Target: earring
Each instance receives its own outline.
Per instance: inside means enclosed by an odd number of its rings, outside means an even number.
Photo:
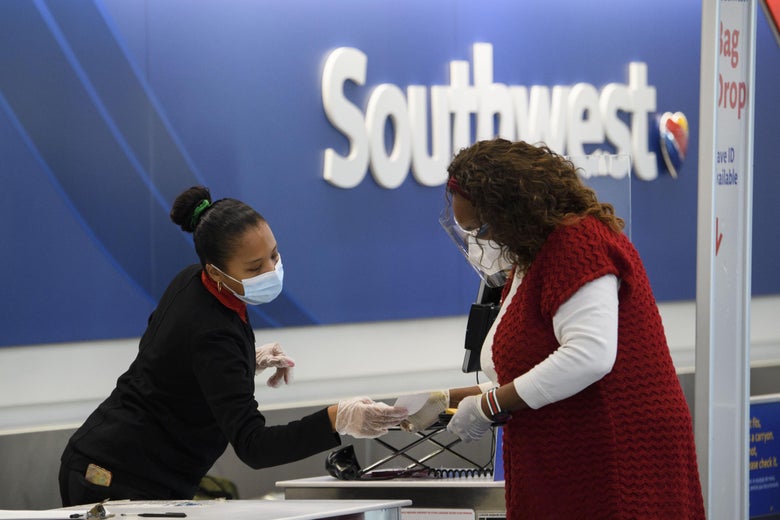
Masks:
[[[218,292],[222,293],[221,292],[221,285],[222,287],[221,281],[217,281],[217,284]]]

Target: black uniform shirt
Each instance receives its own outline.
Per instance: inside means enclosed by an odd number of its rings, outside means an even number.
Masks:
[[[255,343],[251,325],[221,303],[202,285],[200,265],[186,268],[171,282],[151,316],[136,358],[129,368],[118,380],[115,390],[88,418],[71,439],[62,459],[63,464],[80,471],[90,462],[100,465],[127,481],[140,482],[152,498],[192,498],[200,480],[230,443],[240,459],[252,468],[268,467],[298,460],[339,445],[340,439],[332,431],[326,408],[287,425],[267,426],[254,397]]]

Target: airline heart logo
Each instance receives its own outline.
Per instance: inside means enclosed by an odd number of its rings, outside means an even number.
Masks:
[[[666,112],[660,116],[658,123],[660,147],[664,162],[670,174],[676,179],[679,170],[684,162],[687,152],[689,137],[689,129],[687,119],[682,112]]]

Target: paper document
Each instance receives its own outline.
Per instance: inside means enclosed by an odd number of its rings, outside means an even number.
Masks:
[[[421,409],[427,400],[430,394],[428,391],[424,393],[404,395],[400,396],[395,402],[395,406],[407,409],[410,415],[415,413]]]

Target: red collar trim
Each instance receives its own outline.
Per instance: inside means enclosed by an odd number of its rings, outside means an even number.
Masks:
[[[207,275],[204,268],[201,273],[201,280],[206,289],[226,307],[236,312],[245,323],[248,323],[246,304],[240,300],[228,290],[224,291],[219,290],[216,283]]]

